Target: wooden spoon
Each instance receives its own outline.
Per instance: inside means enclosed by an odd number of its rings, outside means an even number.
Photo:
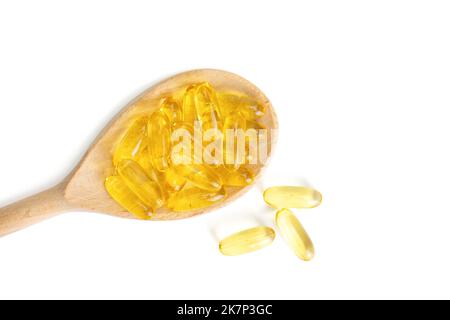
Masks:
[[[48,190],[0,209],[0,237],[61,213],[72,211],[86,211],[102,213],[125,218],[133,218],[133,215],[129,214],[111,199],[104,187],[104,180],[114,172],[112,161],[112,156],[117,144],[128,127],[133,120],[143,115],[148,115],[158,108],[161,97],[171,94],[191,84],[206,81],[210,83],[218,90],[235,90],[249,95],[265,106],[267,112],[259,121],[269,129],[277,129],[278,125],[276,115],[270,102],[260,90],[251,83],[240,76],[221,70],[204,69],[185,72],[167,79],[152,87],[132,101],[111,121],[98,137],[74,171],[58,185]],[[250,186],[228,190],[228,197],[220,204],[211,206],[206,209],[187,212],[172,212],[167,209],[161,209],[155,213],[153,220],[172,220],[190,217],[200,213],[208,212],[226,204],[246,192]],[[274,147],[275,135],[269,142],[269,157]],[[259,176],[265,164],[257,167],[257,177]]]

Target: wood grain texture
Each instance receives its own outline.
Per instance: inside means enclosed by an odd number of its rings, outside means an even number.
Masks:
[[[31,225],[54,216],[60,213],[66,212],[71,210],[71,208],[64,197],[64,185],[58,185],[58,186],[22,200],[0,209],[0,236],[2,236],[14,232]]]
[[[131,214],[127,213],[110,198],[104,186],[104,180],[115,172],[112,162],[113,151],[128,127],[136,119],[145,114],[149,115],[158,108],[160,99],[177,91],[193,83],[208,81],[218,90],[229,90],[242,92],[254,98],[266,108],[266,114],[260,120],[268,129],[278,129],[278,123],[276,115],[270,102],[264,94],[254,85],[240,76],[225,71],[208,69],[190,71],[179,74],[163,81],[147,90],[133,100],[111,120],[89,149],[79,164],[67,178],[57,187],[16,203],[0,209],[0,236],[20,229],[62,212],[78,210],[103,213],[126,218],[134,218]],[[229,188],[226,200],[221,203],[202,210],[187,212],[172,212],[164,208],[156,212],[154,220],[171,220],[185,218],[216,209],[227,204],[231,201],[244,194],[251,186],[243,188]],[[260,176],[264,166],[255,167],[257,174],[256,179]],[[269,147],[269,155],[273,152],[275,137]]]

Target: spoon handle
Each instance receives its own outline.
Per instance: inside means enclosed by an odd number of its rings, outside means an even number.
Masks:
[[[65,199],[62,184],[55,187],[2,208],[0,208],[0,237],[24,228],[56,215],[65,211],[69,211],[70,207]]]

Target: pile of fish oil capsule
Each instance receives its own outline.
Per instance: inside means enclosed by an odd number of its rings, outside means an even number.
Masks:
[[[194,139],[194,123],[200,123],[203,131],[213,129],[225,133],[227,129],[258,130],[265,127],[259,121],[266,111],[262,105],[250,97],[241,93],[216,91],[210,84],[205,82],[191,85],[172,95],[163,97],[157,110],[150,114],[134,120],[118,143],[113,156],[113,163],[116,170],[115,174],[106,179],[105,186],[110,196],[123,208],[138,218],[148,220],[159,209],[163,207],[175,212],[192,211],[203,209],[219,203],[226,199],[229,188],[241,188],[253,183],[256,172],[254,167],[232,161],[224,161],[218,164],[205,164],[200,161],[195,161],[196,153],[188,155],[191,159],[190,164],[180,161],[174,163],[172,134],[180,128],[189,134],[190,139]],[[249,148],[246,144],[244,158],[250,158]],[[224,134],[224,145],[228,143]]]
[[[290,209],[295,208],[305,209],[306,208],[314,208],[320,205],[322,201],[322,195],[317,191],[313,189],[305,187],[285,186],[267,188],[264,193],[264,199],[267,204],[273,208],[278,210],[275,217],[275,223],[282,236],[297,257],[305,261],[309,261],[313,259],[315,254],[314,246],[308,234],[296,216]],[[255,251],[263,248],[271,244],[275,238],[275,231],[270,227],[264,226],[260,226],[239,232],[229,236],[221,241],[219,245],[220,251],[225,255],[232,256],[239,255]]]

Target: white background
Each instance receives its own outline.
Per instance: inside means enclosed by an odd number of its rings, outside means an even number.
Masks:
[[[449,151],[450,65],[450,5],[448,1],[74,1],[1,1],[0,6],[0,201],[2,205],[51,186],[61,180],[75,165],[102,127],[125,103],[147,87],[168,76],[186,70],[205,67],[225,69],[239,74],[258,85],[273,102],[280,119],[280,141],[265,180],[240,200],[226,208],[207,215],[182,221],[145,223],[80,212],[63,215],[0,240],[0,298],[267,298],[450,298],[450,155]],[[324,202],[320,208],[297,213],[315,243],[318,257],[309,264],[296,259],[279,236],[270,248],[241,257],[223,257],[217,249],[217,238],[249,226],[272,223],[274,213],[263,205],[260,188],[280,183],[310,184],[323,192]]]

